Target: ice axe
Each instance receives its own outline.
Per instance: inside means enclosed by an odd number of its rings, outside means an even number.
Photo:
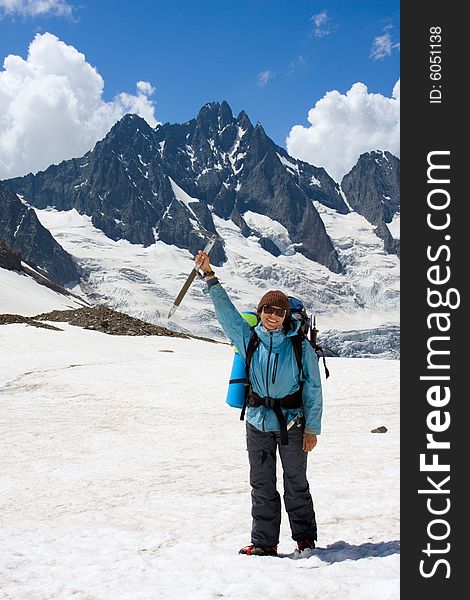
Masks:
[[[186,280],[178,294],[170,310],[167,318],[170,319],[180,304],[182,300],[199,271],[199,266],[195,265]],[[214,245],[219,238],[218,234],[212,234],[206,245],[203,251],[207,254],[209,254]]]

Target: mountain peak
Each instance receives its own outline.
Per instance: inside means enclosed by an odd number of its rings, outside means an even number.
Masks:
[[[273,141],[268,137],[264,129],[258,121],[253,131],[253,136],[252,140],[253,150],[257,149],[255,150],[261,155],[265,153],[270,149],[274,151],[275,145]]]
[[[196,122],[200,125],[205,134],[215,131],[222,131],[227,126],[234,123],[234,119],[232,111],[228,103],[224,100],[221,104],[218,102],[211,102],[204,105],[200,110],[196,118]]]
[[[196,120],[200,120],[205,118],[209,115],[217,115],[220,109],[220,103],[218,102],[210,102],[202,106],[197,115]]]
[[[344,215],[348,211],[337,186],[324,170],[294,159],[270,139],[260,122],[253,126],[246,112],[242,110],[235,119],[228,101],[205,103],[196,117],[183,124],[165,124],[152,128],[138,115],[127,113],[83,159],[67,161],[35,177],[17,179],[11,184],[34,206],[41,208],[52,205],[61,210],[75,209],[92,217],[92,224],[114,240],[125,239],[134,244],[151,245],[157,240],[195,252],[200,248],[199,230],[216,231],[214,216],[233,220],[243,235],[250,235],[251,224],[242,220],[247,210],[274,219],[284,227],[296,251],[336,272],[341,272],[340,260],[316,207],[319,203]],[[362,198],[362,188],[374,194],[374,206],[399,205],[394,163],[390,154],[379,151],[363,156],[363,167],[353,172],[348,190],[353,197],[351,207],[357,194]],[[395,212],[366,212],[372,224],[389,219]],[[214,265],[227,260],[220,243],[213,250]],[[266,237],[260,228],[259,235],[261,247],[277,255],[274,246],[266,243]],[[371,171],[376,181],[369,184]],[[364,203],[357,201],[359,213]]]
[[[361,164],[363,162],[370,160],[375,160],[379,164],[386,162],[396,161],[398,159],[394,155],[387,150],[376,150],[366,152],[360,155],[358,159],[357,164]]]
[[[219,111],[219,123],[222,129],[228,125],[233,123],[234,117],[231,108],[228,103],[224,100],[220,106]]]
[[[400,210],[400,160],[388,151],[377,150],[364,153],[360,156],[355,166],[343,178],[341,184],[342,189],[345,194],[352,209],[363,216],[371,223],[376,226],[376,234],[384,240],[385,251],[399,254],[399,241],[392,238],[389,229],[384,225],[391,222],[393,218]]]
[[[104,149],[117,144],[116,148],[126,148],[130,145],[135,148],[143,143],[137,139],[143,137],[152,138],[154,131],[145,119],[136,114],[132,114],[128,113],[115,123],[106,136],[101,140],[96,143],[95,149],[99,149],[101,153]]]
[[[138,129],[152,129],[145,119],[140,116],[136,114],[131,113],[127,113],[118,121],[114,124],[109,133],[123,130],[126,131],[135,131]]]
[[[237,117],[237,122],[240,127],[244,130],[252,130],[253,126],[247,114],[244,110],[242,110]]]

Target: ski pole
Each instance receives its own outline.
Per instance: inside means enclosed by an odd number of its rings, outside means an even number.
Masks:
[[[175,300],[170,310],[167,318],[169,319],[174,313],[180,304],[182,300],[199,271],[199,266],[195,265],[182,287]],[[218,238],[217,234],[212,234],[204,249],[205,254],[209,254],[214,245]]]

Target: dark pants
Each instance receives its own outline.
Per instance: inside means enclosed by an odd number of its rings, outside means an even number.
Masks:
[[[284,493],[284,503],[289,519],[293,540],[308,539],[317,540],[317,529],[313,504],[306,475],[308,453],[303,451],[303,428],[295,425],[288,431],[289,445],[280,445],[280,432],[263,432],[246,423],[247,445],[250,467],[250,478],[252,502],[252,533],[251,542],[258,546],[278,546],[281,520],[281,505],[280,496],[276,488],[276,454],[278,448],[283,469]]]

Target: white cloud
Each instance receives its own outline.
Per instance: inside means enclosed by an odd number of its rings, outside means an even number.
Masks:
[[[260,86],[266,86],[270,79],[274,78],[276,74],[268,70],[266,70],[258,74],[257,79],[257,84]]]
[[[292,77],[294,77],[299,70],[304,69],[307,65],[307,61],[304,56],[300,55],[299,55],[289,63],[289,66],[287,72],[287,76]]]
[[[19,14],[23,16],[35,16],[49,14],[54,14],[58,16],[71,16],[73,10],[71,5],[64,0],[0,0],[0,17],[2,14],[9,15]]]
[[[356,82],[345,95],[335,90],[327,92],[308,113],[309,128],[299,125],[293,126],[286,140],[287,151],[294,157],[323,168],[339,183],[343,176],[350,171],[362,153],[375,150],[387,150],[399,157],[400,147],[400,81],[398,80],[393,89],[391,98],[378,94],[369,93],[364,83]]]
[[[311,17],[311,21],[313,22],[314,26],[313,33],[315,37],[323,37],[329,35],[332,31],[329,23],[330,19],[328,15],[326,10],[323,11]]]
[[[391,56],[393,49],[400,49],[400,44],[393,42],[391,35],[387,32],[382,35],[383,36],[378,36],[374,39],[373,46],[370,53],[370,59],[379,60]]]
[[[149,82],[143,81],[138,81],[136,85],[137,89],[143,93],[144,94],[149,96],[153,94],[156,90],[155,89]]]
[[[139,114],[153,127],[157,124],[154,113],[154,103],[150,97],[155,91],[149,82],[138,81],[136,95],[121,93],[108,103],[103,100],[104,81],[95,68],[86,61],[85,56],[50,33],[36,35],[29,47],[27,60],[15,55],[6,56],[3,69],[0,74],[0,179],[16,176],[45,169],[51,164],[82,155],[93,147],[98,140],[104,137],[114,123],[128,112]]]

